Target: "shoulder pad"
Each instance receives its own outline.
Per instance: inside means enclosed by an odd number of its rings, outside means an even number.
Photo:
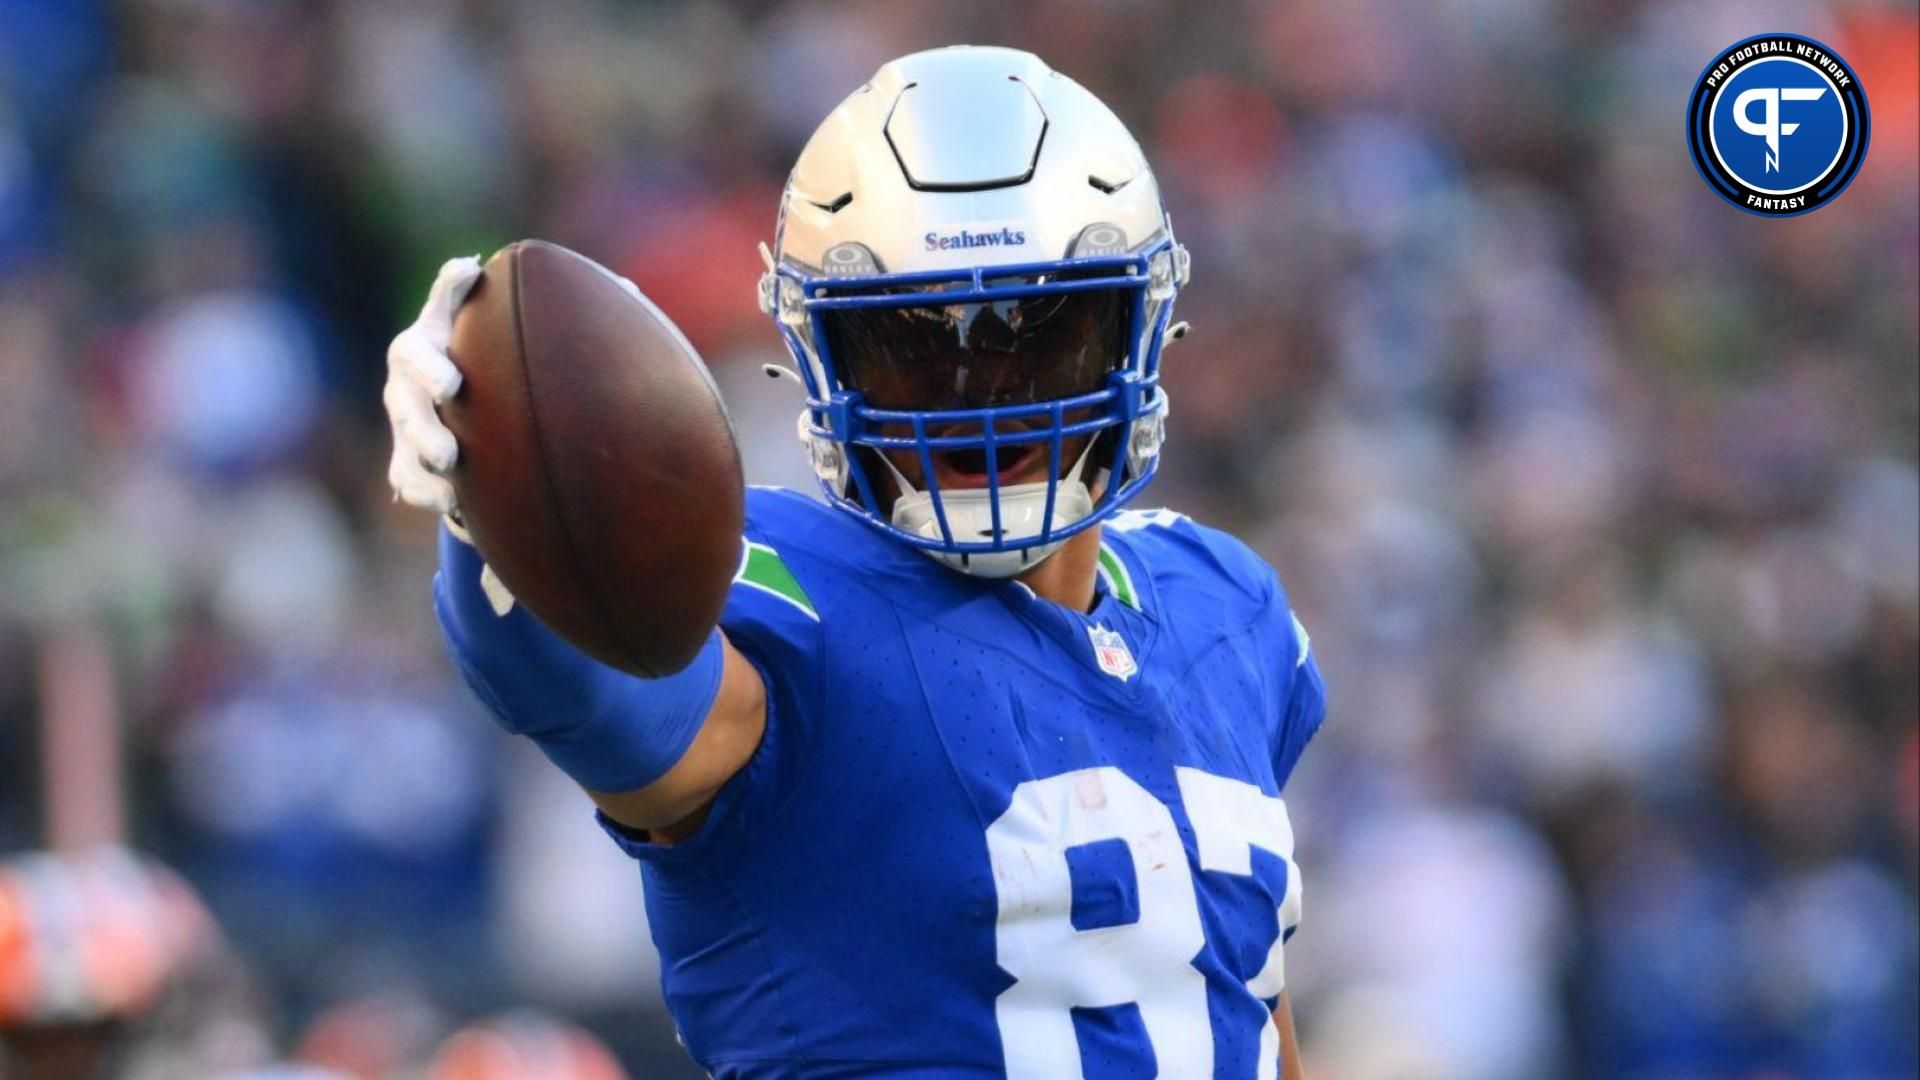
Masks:
[[[1162,588],[1172,584],[1219,594],[1224,598],[1264,603],[1277,595],[1275,576],[1268,564],[1241,540],[1225,532],[1201,524],[1182,514],[1168,509],[1124,510],[1105,523],[1106,534],[1130,552]]]

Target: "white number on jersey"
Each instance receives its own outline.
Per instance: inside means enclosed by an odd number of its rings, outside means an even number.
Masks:
[[[1179,767],[1175,771],[1183,803],[1196,836],[1198,862],[1202,870],[1247,875],[1252,873],[1251,849],[1256,846],[1288,861],[1285,895],[1277,912],[1276,933],[1263,968],[1245,985],[1256,998],[1276,997],[1285,987],[1283,952],[1284,937],[1301,919],[1301,878],[1292,864],[1293,834],[1283,799],[1264,794],[1254,785],[1209,774],[1193,768]],[[1279,1035],[1271,1015],[1267,1013],[1261,1036],[1259,1080],[1274,1080],[1278,1071]]]
[[[1129,532],[1148,527],[1169,527],[1186,518],[1184,514],[1168,509],[1161,508],[1148,510],[1129,509],[1120,511],[1109,518],[1104,528],[1118,532]]]
[[[1015,789],[1009,808],[988,827],[986,836],[998,897],[996,944],[998,964],[1017,980],[995,1003],[1010,1080],[1053,1080],[1084,1075],[1070,1009],[1135,1004],[1163,1080],[1203,1080],[1213,1075],[1213,1038],[1204,976],[1191,963],[1205,945],[1192,872],[1169,807],[1116,767],[1101,766],[1025,782]],[[1246,986],[1254,997],[1275,997],[1284,986],[1281,930],[1298,922],[1300,889],[1291,861],[1292,836],[1283,801],[1247,784],[1183,767],[1175,771],[1204,870],[1249,875],[1255,845],[1289,861],[1286,898],[1280,908],[1267,963]],[[1124,925],[1078,930],[1071,924],[1072,888],[1067,849],[1114,838],[1125,842],[1137,884],[1138,918]],[[1260,1079],[1269,1080],[1277,1074],[1278,1037],[1269,1015],[1262,1030]]]

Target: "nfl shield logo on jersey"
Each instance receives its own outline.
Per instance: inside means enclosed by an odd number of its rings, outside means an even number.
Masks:
[[[1137,673],[1137,666],[1125,641],[1118,633],[1101,626],[1090,626],[1088,630],[1096,658],[1102,670],[1108,674],[1123,680]]]

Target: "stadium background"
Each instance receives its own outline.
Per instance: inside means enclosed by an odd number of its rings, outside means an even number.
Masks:
[[[639,1076],[691,1076],[659,1005],[635,873],[596,832],[583,797],[488,723],[449,672],[428,610],[432,523],[389,500],[379,394],[385,340],[409,319],[440,259],[532,234],[571,245],[629,274],[689,331],[727,390],[754,479],[806,486],[791,387],[756,374],[778,346],[752,295],[783,174],[814,123],[888,56],[953,40],[1028,46],[1108,100],[1142,138],[1196,269],[1180,312],[1196,329],[1169,357],[1174,439],[1153,499],[1240,533],[1281,568],[1333,688],[1333,715],[1288,792],[1308,883],[1307,919],[1287,965],[1313,1076],[1333,1078],[1898,1077],[1916,1070],[1920,561],[1920,211],[1915,4],[1558,0],[785,4],[0,0],[0,850],[124,836],[190,877],[259,981],[262,1023],[275,1040],[416,1041],[472,1014],[529,1002],[593,1025]],[[1855,65],[1873,107],[1873,145],[1854,187],[1816,215],[1764,221],[1720,202],[1688,163],[1680,114],[1704,58],[1736,38],[1772,29],[1810,33]]]

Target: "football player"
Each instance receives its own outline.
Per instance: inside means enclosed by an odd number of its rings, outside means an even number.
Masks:
[[[64,853],[40,851],[13,854],[0,861],[0,1080],[144,1080],[205,1075],[262,1060],[269,1050],[252,987],[192,887],[165,866],[122,848],[105,847]]]
[[[1237,540],[1169,511],[1124,510],[1156,473],[1169,403],[1157,377],[1176,295],[1189,273],[1142,152],[1117,117],[1088,91],[1023,51],[960,47],[891,61],[831,114],[803,150],[786,187],[759,297],[792,354],[807,400],[798,425],[825,499],[751,488],[739,568],[725,613],[697,661],[671,677],[644,680],[603,667],[561,641],[512,599],[463,540],[446,472],[459,449],[434,412],[461,384],[445,345],[477,261],[444,266],[419,321],[394,340],[386,398],[397,440],[389,476],[401,498],[447,515],[435,605],[464,678],[509,730],[526,735],[590,793],[612,838],[641,862],[668,1003],[690,1052],[716,1077],[1297,1077],[1281,946],[1300,918],[1301,885],[1282,788],[1325,712],[1322,681],[1274,572]]]

